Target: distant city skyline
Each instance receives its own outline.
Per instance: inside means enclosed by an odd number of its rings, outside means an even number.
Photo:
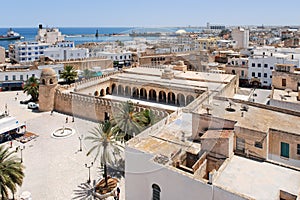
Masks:
[[[53,0],[46,3],[40,3],[34,0],[26,0],[13,4],[9,1],[5,1],[1,2],[1,14],[0,27],[37,27],[39,23],[51,27],[163,27],[186,26],[206,26],[207,21],[208,23],[222,25],[300,25],[299,21],[300,17],[298,9],[300,6],[300,2],[296,0],[291,0],[280,3],[273,1],[252,0],[247,2],[238,0],[224,1],[219,0],[215,1],[206,1],[188,0],[184,1],[174,0],[155,0],[149,1],[133,0],[127,1],[115,0],[109,1],[87,0]]]

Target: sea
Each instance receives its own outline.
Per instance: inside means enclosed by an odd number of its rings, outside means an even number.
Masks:
[[[65,34],[65,40],[74,41],[75,45],[89,42],[93,42],[116,41],[128,41],[134,39],[127,34],[135,32],[133,33],[164,32],[168,33],[175,32],[180,29],[175,27],[167,28],[145,28],[123,27],[100,27],[78,28],[62,27],[58,27],[59,31],[61,31],[64,36]],[[10,41],[8,40],[0,41],[0,45],[6,49],[8,49],[8,45],[16,42],[23,41],[34,41],[38,31],[38,27],[34,28],[11,28],[22,36],[24,38],[20,40],[14,40]],[[9,28],[0,28],[0,35],[6,35]],[[94,37],[98,30],[99,37]],[[150,40],[155,38],[148,37]]]

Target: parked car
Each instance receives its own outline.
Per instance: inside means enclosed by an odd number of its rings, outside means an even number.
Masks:
[[[28,108],[31,109],[38,109],[39,105],[38,104],[33,102],[29,102],[28,104]]]
[[[22,100],[21,99],[20,104],[27,104],[32,101],[30,100]]]

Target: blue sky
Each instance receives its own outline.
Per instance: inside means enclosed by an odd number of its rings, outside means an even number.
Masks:
[[[0,27],[37,27],[39,23],[50,26],[61,27],[146,27],[173,26],[205,26],[207,21],[212,24],[235,25],[300,25],[300,0],[294,0],[277,1],[273,0],[250,0],[246,1],[242,0],[207,0],[203,1],[199,0],[103,0],[53,0],[45,1],[31,0],[21,1],[1,1],[0,16]]]

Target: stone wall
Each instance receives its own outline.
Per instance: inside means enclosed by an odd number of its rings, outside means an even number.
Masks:
[[[298,91],[298,84],[300,81],[300,74],[291,73],[287,72],[281,72],[273,71],[272,74],[272,84],[275,89],[284,89],[288,88],[293,90],[294,91]],[[285,79],[286,81],[286,86],[282,85],[282,79]]]
[[[74,67],[77,70],[91,69],[93,67],[101,67],[101,69],[104,69],[113,68],[113,64],[112,60],[106,59],[99,59],[96,58],[92,59],[87,59],[81,60],[67,61],[59,62],[65,65],[64,66],[70,65]]]
[[[267,151],[268,147],[267,140],[267,133],[258,131],[238,126],[235,126],[234,130],[235,132],[235,136],[234,149],[236,153],[241,153],[245,155],[250,157],[266,159],[267,157]],[[244,152],[238,151],[237,146],[237,141],[236,143],[237,138],[239,138],[244,139],[245,143],[245,147],[244,145],[245,150]],[[262,148],[255,146],[256,141],[262,144]]]
[[[105,99],[98,97],[91,96],[82,94],[72,93],[74,92],[68,93],[62,93],[58,90],[56,90],[55,97],[55,111],[75,116],[84,118],[95,121],[104,121],[106,112],[109,116],[113,116],[113,108],[120,105],[120,101]],[[148,107],[150,106],[135,105],[136,111],[141,111],[145,109],[150,109],[154,111],[158,115],[162,117],[166,116],[173,111],[167,111],[163,109]]]
[[[268,159],[274,161],[282,163],[300,168],[300,154],[297,154],[297,146],[300,142],[300,135],[273,129],[269,129],[269,145],[268,150],[269,152]],[[289,158],[283,157],[281,155],[281,142],[283,142],[289,144]]]

